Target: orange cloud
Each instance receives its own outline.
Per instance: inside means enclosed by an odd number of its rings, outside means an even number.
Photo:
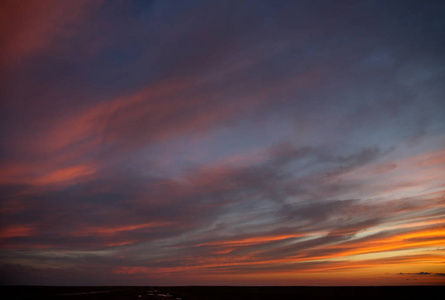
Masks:
[[[2,228],[0,228],[0,239],[2,239],[14,237],[21,237],[30,236],[32,235],[34,231],[34,227],[30,226],[22,225],[18,225],[14,226],[10,226]]]
[[[215,245],[224,246],[221,251],[216,251],[213,256],[198,259],[194,257],[190,257],[185,267],[159,269],[158,272],[206,272],[232,274],[242,272],[251,273],[258,269],[265,276],[271,273],[282,274],[295,272],[294,268],[300,272],[315,272],[333,270],[368,268],[384,264],[433,262],[433,264],[443,260],[443,255],[438,253],[395,256],[391,256],[380,258],[360,258],[360,254],[378,253],[399,250],[414,249],[428,247],[443,247],[445,240],[445,230],[441,228],[429,228],[385,238],[377,238],[371,241],[359,240],[328,246],[323,246],[322,251],[333,250],[331,254],[323,255],[317,255],[308,249],[290,257],[263,259],[256,256],[262,252],[249,251],[250,255],[242,256],[232,256],[228,250],[240,246],[248,246],[263,242],[281,240],[292,236],[278,235],[280,236],[258,237],[235,240],[228,240],[224,243],[212,242],[196,245],[200,246],[211,246]],[[148,271],[144,269],[136,269],[132,272]],[[293,264],[298,264],[293,268],[289,269]],[[267,271],[269,268],[276,271]],[[355,260],[351,260],[355,256]]]
[[[247,238],[227,240],[223,240],[204,243],[195,245],[198,246],[218,246],[222,247],[227,246],[232,246],[236,247],[241,246],[246,246],[260,244],[275,241],[285,240],[287,239],[301,237],[308,235],[302,234],[286,234],[284,235],[270,235],[253,237]]]
[[[409,249],[417,248],[421,247],[440,246],[444,245],[445,241],[445,229],[441,228],[437,229],[429,229],[416,232],[397,235],[393,237],[385,238],[374,241],[363,243],[353,243],[348,246],[348,250],[342,251],[334,255],[337,257],[340,256],[346,256],[370,253],[384,252],[389,251]],[[330,249],[343,249],[342,245],[337,246],[331,246]]]
[[[50,173],[36,179],[32,184],[40,185],[55,184],[77,180],[85,176],[90,175],[95,173],[95,169],[93,167],[86,165],[79,165],[77,166],[69,167],[56,170]]]
[[[74,182],[78,182],[91,175],[95,174],[96,168],[89,164],[82,164],[68,167],[56,168],[45,171],[44,169],[39,172],[38,168],[33,168],[32,164],[28,170],[24,165],[10,166],[0,170],[0,182],[10,184],[25,184],[38,186],[47,185],[69,184]]]
[[[84,236],[93,235],[106,236],[110,236],[114,235],[118,233],[127,232],[137,230],[149,230],[162,227],[169,226],[173,224],[172,222],[148,222],[148,223],[128,225],[121,226],[99,227],[91,227],[83,229],[74,233],[73,236]]]

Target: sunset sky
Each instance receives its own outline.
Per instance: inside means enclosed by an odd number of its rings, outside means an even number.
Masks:
[[[9,0],[0,2],[0,284],[67,285],[414,285],[421,284],[445,285],[445,1],[347,1],[165,1]]]

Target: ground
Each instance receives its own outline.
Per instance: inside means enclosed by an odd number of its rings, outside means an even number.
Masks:
[[[81,300],[85,299],[92,300],[158,300],[162,299],[167,300],[262,300],[289,299],[307,299],[311,300],[322,299],[376,299],[380,300],[387,299],[418,299],[437,296],[445,293],[445,287],[435,286],[411,286],[389,287],[53,287],[31,286],[2,286],[1,291],[4,299],[13,300],[28,300],[35,299],[56,300],[60,299]]]

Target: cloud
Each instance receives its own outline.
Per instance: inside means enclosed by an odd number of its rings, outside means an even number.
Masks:
[[[2,273],[11,274],[9,282],[44,284],[55,278],[54,284],[91,282],[107,284],[159,282],[159,284],[242,282],[248,278],[264,282],[295,284],[317,274],[327,277],[348,274],[380,274],[383,265],[392,273],[427,262],[433,264],[441,259],[439,245],[443,244],[444,188],[444,124],[441,115],[442,38],[440,4],[406,4],[404,11],[390,3],[356,3],[344,6],[306,2],[291,3],[187,2],[175,4],[158,0],[139,8],[134,2],[106,1],[62,4],[45,1],[17,5],[7,1],[1,34],[2,42],[2,108],[0,112],[0,190]]]
[[[430,275],[433,273],[429,272],[419,272],[415,273],[397,273],[400,275]]]
[[[66,38],[76,33],[76,26],[90,16],[91,11],[93,11],[102,4],[100,2],[82,1],[61,5],[57,1],[45,0],[44,1],[23,3],[18,4],[14,1],[2,1],[2,29],[0,33],[1,37],[4,42],[1,51],[2,65],[9,67],[22,63],[24,59],[50,48],[59,38]]]

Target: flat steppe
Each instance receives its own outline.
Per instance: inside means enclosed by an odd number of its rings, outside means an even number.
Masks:
[[[171,300],[275,300],[306,299],[311,300],[324,299],[374,299],[379,300],[414,299],[437,298],[445,294],[445,286],[400,286],[378,287],[305,287],[300,286],[278,287],[245,287],[223,286],[199,286],[177,287],[153,287],[149,286],[143,287],[139,286],[133,287],[128,286],[94,287],[60,287],[38,286],[1,286],[1,299],[29,300],[34,299],[57,300],[61,299],[76,300],[81,300],[85,299],[94,300]]]

